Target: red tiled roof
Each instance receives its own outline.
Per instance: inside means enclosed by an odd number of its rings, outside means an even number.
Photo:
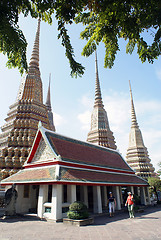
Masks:
[[[124,185],[143,185],[148,185],[146,181],[137,177],[135,174],[133,175],[118,174],[114,173],[109,173],[97,172],[93,171],[81,170],[65,168],[61,168],[61,180],[68,181],[75,181],[84,182],[99,183],[111,184]]]
[[[27,169],[21,170],[17,173],[12,175],[9,177],[5,179],[1,182],[3,185],[3,182],[7,183],[8,182],[13,182],[11,183],[17,182],[15,183],[22,182],[31,182],[55,180],[55,167],[50,167],[48,168],[40,168],[34,169],[34,168],[30,170],[31,169]]]
[[[133,171],[123,159],[119,153],[115,151],[105,148],[91,144],[75,140],[69,138],[63,137],[54,133],[46,132],[46,135],[55,152],[59,155],[60,155],[63,160],[75,162],[100,166],[105,166],[105,167],[121,169],[126,170],[133,172]]]
[[[108,173],[95,171],[85,170],[76,169],[72,169],[64,167],[60,167],[60,173],[59,178],[56,179],[55,174],[55,167],[41,167],[38,169],[30,169],[32,170],[26,169],[22,170],[15,174],[5,179],[1,182],[2,184],[13,183],[19,184],[22,183],[32,183],[37,182],[35,183],[41,182],[45,183],[50,182],[58,182],[56,183],[65,182],[73,183],[86,184],[102,184],[113,185],[111,184],[120,185],[147,185],[147,182],[142,179],[139,178],[134,174],[127,175],[125,174]]]

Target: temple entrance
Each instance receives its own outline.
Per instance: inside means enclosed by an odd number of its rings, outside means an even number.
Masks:
[[[31,186],[27,185],[30,187],[29,196],[31,203],[31,208],[29,208],[29,213],[33,213],[37,214],[38,197],[39,195],[39,185],[29,185]],[[25,192],[25,184],[24,186],[24,194]]]
[[[89,211],[93,212],[93,186],[88,186],[88,205]]]
[[[123,207],[125,205],[128,194],[128,190],[126,186],[122,187],[121,186],[122,195],[123,205],[122,203]]]
[[[77,201],[81,201],[81,189],[80,185],[77,185],[76,188],[76,197]]]

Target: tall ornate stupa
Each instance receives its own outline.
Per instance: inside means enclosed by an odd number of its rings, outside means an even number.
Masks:
[[[127,154],[126,159],[127,157],[127,162],[130,166],[136,173],[139,176],[147,179],[149,177],[155,176],[154,168],[152,164],[150,163],[151,161],[149,157],[147,149],[144,145],[142,134],[139,128],[136,117],[133,99],[131,87],[130,82],[129,80],[130,89],[131,103],[131,130],[129,136],[129,146],[127,150]]]
[[[91,128],[89,133],[88,134],[87,141],[92,143],[100,145],[106,147],[110,148],[115,149],[117,148],[115,142],[114,138],[113,133],[110,129],[107,115],[106,111],[105,111],[102,99],[100,85],[98,73],[97,54],[96,52],[95,55],[95,62],[96,74],[95,93],[95,99],[93,111],[91,117]]]
[[[41,121],[43,126],[51,130],[55,130],[52,118],[51,110],[50,95],[50,82],[49,86],[46,104],[47,105],[43,104],[43,94],[42,83],[40,75],[39,64],[39,45],[40,25],[40,21],[39,19],[34,45],[27,75],[22,79],[18,93],[17,98],[15,103],[9,107],[9,111],[5,120],[6,122],[1,128],[2,132],[0,135],[0,178],[4,178],[18,171],[22,166],[27,157],[31,147],[38,128],[38,122]]]

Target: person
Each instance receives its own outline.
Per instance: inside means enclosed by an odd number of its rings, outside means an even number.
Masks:
[[[5,194],[5,216],[12,216],[16,215],[16,201],[18,196],[17,191],[15,188],[15,184],[13,184],[12,187],[7,190]]]
[[[125,206],[128,206],[128,209],[130,218],[134,218],[134,205],[133,196],[131,192],[128,192],[128,196],[126,201]]]
[[[109,194],[109,196],[108,200],[107,205],[109,205],[109,209],[110,217],[114,216],[115,209],[116,203],[115,197],[113,195],[111,191]]]

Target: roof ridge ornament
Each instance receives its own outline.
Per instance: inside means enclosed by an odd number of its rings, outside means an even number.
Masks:
[[[39,121],[38,126],[39,129],[42,128],[42,123],[43,122]]]

